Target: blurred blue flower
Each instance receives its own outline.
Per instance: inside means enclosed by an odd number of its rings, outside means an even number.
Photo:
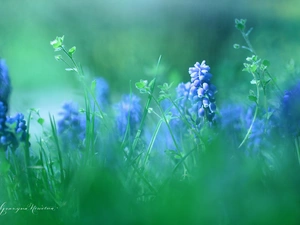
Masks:
[[[109,90],[109,85],[105,79],[101,77],[100,77],[95,80],[96,82],[95,93],[95,97],[98,103],[102,110],[108,106],[109,102],[109,94],[110,88]]]
[[[6,123],[6,117],[7,109],[6,105],[2,102],[0,100],[0,142],[1,146],[5,146],[9,144],[9,141],[7,135],[6,128],[7,130]]]
[[[234,105],[228,105],[225,107],[221,107],[220,112],[220,118],[218,118],[218,123],[221,130],[225,132],[229,136],[227,140],[231,142],[236,147],[240,144],[248,130],[252,122],[253,117],[254,113],[254,107],[244,107],[235,103]],[[244,147],[246,154],[256,154],[262,149],[269,149],[272,147],[271,138],[272,133],[275,127],[275,124],[272,111],[267,112],[263,112],[259,114],[254,123],[250,134],[246,143]],[[266,113],[270,115],[266,117]]]
[[[0,100],[0,131],[3,131],[5,128],[6,117],[7,109],[6,105],[2,102]]]
[[[300,136],[300,81],[295,87],[290,90],[285,92],[285,94],[282,99],[281,104],[281,122],[282,122],[281,126],[286,135],[299,136]]]
[[[0,101],[3,102],[7,107],[8,105],[9,98],[11,91],[11,84],[9,75],[8,70],[6,63],[4,59],[0,59]]]
[[[125,134],[128,125],[128,127],[130,132],[129,135],[131,136],[137,132],[142,116],[142,108],[140,104],[140,98],[133,94],[129,95],[124,95],[122,98],[121,102],[115,105],[116,115],[116,126],[120,136],[123,137]]]
[[[83,140],[85,139],[86,121],[84,116],[80,114],[79,113],[77,105],[71,102],[67,102],[69,103],[65,103],[62,107],[63,111],[62,111],[58,114],[62,117],[57,121],[58,127],[58,133],[60,136],[63,142],[63,146],[66,150],[69,149],[77,149],[82,147]]]
[[[16,115],[12,117],[8,116],[6,121],[12,128],[13,124],[15,126],[14,129],[15,133],[18,138],[19,141],[24,142],[27,140],[27,131],[26,133],[27,127],[26,122],[22,113],[17,113]]]
[[[9,146],[13,148],[17,148],[21,142],[23,142],[27,141],[27,127],[26,122],[22,113],[17,113],[14,117],[6,116],[7,108],[3,102],[0,102],[0,146],[4,148],[5,149]]]
[[[177,98],[179,99],[178,105],[182,108],[185,108],[187,104],[189,96],[190,89],[191,87],[191,83],[189,82],[185,83],[181,83],[177,86],[176,90],[177,94]]]

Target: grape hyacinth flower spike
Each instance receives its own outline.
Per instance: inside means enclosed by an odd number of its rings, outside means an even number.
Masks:
[[[0,100],[0,140],[1,146],[7,145],[9,143],[6,131],[6,117],[7,109],[6,105],[2,102]]]
[[[11,89],[11,84],[9,75],[8,68],[4,59],[0,59],[0,101],[3,102],[8,108],[9,95],[10,97]]]
[[[121,137],[123,137],[126,131],[128,125],[130,129],[130,136],[134,134],[138,129],[138,126],[141,120],[142,114],[142,108],[140,104],[140,98],[135,95],[131,94],[132,95],[124,95],[121,102],[118,103],[115,108],[117,114],[116,117],[116,125],[118,130]]]
[[[177,97],[182,99],[179,104],[181,107],[186,108],[188,112],[195,121],[196,121],[198,125],[202,118],[206,118],[209,122],[213,122],[214,120],[216,110],[215,99],[215,94],[217,91],[215,86],[211,82],[212,74],[209,73],[210,67],[204,63],[206,62],[202,60],[202,63],[196,62],[193,67],[189,67],[189,72],[191,80],[185,84],[180,84],[177,88]],[[187,99],[189,100],[189,104],[185,104]]]
[[[5,150],[9,146],[14,149],[18,147],[20,143],[24,143],[28,140],[27,135],[27,127],[26,122],[22,113],[18,113],[14,116],[13,117],[5,115],[7,110],[5,105],[1,102],[0,103],[0,146],[4,148]]]
[[[288,91],[286,91],[281,103],[281,114],[283,125],[282,125],[287,136],[288,135],[292,135],[293,137],[300,136],[300,98],[299,100],[300,92],[300,81],[295,87]]]
[[[191,85],[189,94],[189,98],[192,104],[193,109],[195,110],[199,118],[206,117],[208,121],[212,122],[214,118],[216,109],[215,100],[216,87],[211,83],[210,79],[212,78],[212,74],[209,73],[210,67],[204,63],[206,62],[202,60],[202,63],[196,62],[193,67],[189,67],[189,72],[191,79]]]
[[[27,134],[26,130],[27,130],[26,122],[24,118],[23,114],[19,113],[12,117],[6,115],[8,111],[9,103],[9,99],[11,91],[11,84],[8,69],[6,63],[4,59],[0,59],[0,146],[5,149],[9,146],[15,149],[19,146],[19,143],[27,141]]]
[[[15,147],[18,147],[19,143],[23,142],[24,144],[27,140],[27,127],[26,122],[22,113],[17,113],[14,117],[8,116],[7,115],[6,124],[8,128],[7,131],[11,133],[10,134],[9,136],[14,137],[10,140],[11,144]]]
[[[185,83],[181,83],[177,86],[176,90],[177,94],[177,99],[178,97],[179,101],[178,103],[180,107],[185,108],[189,100],[189,93],[191,85],[191,83],[189,82]]]
[[[85,138],[86,123],[85,118],[84,116],[80,115],[77,106],[71,102],[68,102],[63,105],[63,111],[58,114],[61,116],[61,119],[57,122],[58,126],[58,133],[63,140],[63,144],[65,149],[77,149],[81,147],[82,147],[82,143]]]
[[[109,90],[110,92],[109,86],[107,82],[104,78],[100,77],[95,80],[96,84],[95,91],[95,97],[98,103],[101,108],[102,109],[108,106],[109,104]]]

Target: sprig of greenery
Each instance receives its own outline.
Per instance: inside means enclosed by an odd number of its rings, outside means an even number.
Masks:
[[[272,76],[268,71],[270,64],[269,60],[263,60],[259,58],[250,41],[249,36],[253,28],[251,28],[246,32],[246,19],[235,19],[235,27],[241,32],[242,36],[246,43],[246,46],[237,44],[232,45],[235,49],[239,49],[240,47],[249,51],[254,54],[251,56],[246,58],[247,62],[243,64],[244,66],[243,71],[247,72],[252,75],[253,79],[249,82],[256,86],[256,95],[254,91],[250,90],[249,94],[248,99],[256,104],[255,112],[252,121],[248,130],[244,138],[240,144],[239,148],[244,144],[250,135],[252,130],[253,125],[256,119],[260,102],[260,90],[262,90],[264,99],[263,104],[265,111],[268,111],[267,98],[267,87],[270,82],[271,81],[282,94],[282,92]]]
[[[53,47],[56,52],[61,51],[62,51],[66,54],[73,64],[74,65],[69,64],[63,57],[62,55],[56,55],[55,58],[56,60],[64,62],[64,63],[69,67],[64,70],[68,71],[74,71],[78,73],[79,74],[83,75],[82,71],[77,64],[74,59],[73,56],[76,50],[76,46],[74,46],[67,50],[64,45],[63,40],[64,42],[64,36],[60,37],[57,36],[55,40],[51,41],[50,43]]]

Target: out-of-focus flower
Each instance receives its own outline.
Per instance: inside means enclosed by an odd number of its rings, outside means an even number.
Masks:
[[[110,92],[109,86],[107,82],[104,78],[100,77],[95,80],[96,82],[95,93],[95,97],[97,101],[97,102],[101,108],[101,110],[108,106],[109,102],[109,90]]]
[[[10,125],[10,126],[14,128],[15,135],[16,135],[18,140],[21,142],[25,142],[27,139],[27,127],[26,122],[22,113],[17,113],[15,116],[11,117],[7,117],[6,123]]]
[[[8,108],[8,104],[9,98],[11,91],[11,84],[9,75],[8,70],[8,68],[4,59],[0,59],[0,101],[3,102]]]
[[[59,119],[57,123],[58,125],[58,134],[59,134],[61,138],[63,143],[63,147],[67,149],[77,149],[82,147],[83,140],[85,139],[86,123],[85,117],[83,115],[79,114],[78,108],[74,103],[70,102],[64,104],[62,108],[64,110],[59,113],[60,117],[61,115],[60,121]]]
[[[8,146],[12,147],[14,149],[18,147],[21,142],[26,142],[27,140],[27,127],[26,122],[22,113],[17,113],[14,117],[6,116],[7,108],[3,102],[0,102],[0,146],[4,148],[6,150]]]
[[[187,103],[189,99],[189,94],[191,86],[191,83],[189,82],[185,83],[181,83],[177,86],[176,90],[177,94],[177,98],[179,99],[178,105],[182,108],[186,107]]]
[[[282,128],[286,135],[299,136],[300,136],[300,81],[295,87],[288,91],[286,91],[281,102],[281,116],[280,114],[282,124],[281,125]]]
[[[140,98],[133,94],[129,95],[125,95],[123,96],[121,101],[115,105],[116,115],[116,126],[120,136],[123,137],[126,131],[127,127],[128,127],[130,132],[129,134],[130,136],[136,133],[142,117],[142,108],[140,104]]]
[[[2,102],[0,100],[0,144],[1,146],[5,146],[9,144],[9,138],[7,137],[6,126],[6,117],[7,109],[6,105]]]
[[[217,119],[219,124],[220,129],[224,131],[229,137],[228,138],[236,148],[240,144],[251,125],[253,119],[254,111],[254,107],[244,107],[240,105],[229,105],[220,109],[220,113],[221,117]],[[246,143],[245,143],[244,147],[247,154],[256,154],[262,149],[268,149],[272,147],[271,140],[271,136],[273,131],[276,126],[271,111],[269,112],[270,116],[266,117],[266,113],[261,113],[256,119],[252,127],[251,132]]]

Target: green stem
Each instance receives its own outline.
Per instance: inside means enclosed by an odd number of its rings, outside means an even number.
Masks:
[[[82,74],[81,71],[79,67],[78,68],[77,64],[73,58],[73,56],[72,58],[63,46],[62,48],[63,52],[69,57],[73,64],[76,69],[76,71],[79,75],[83,76],[83,72]]]
[[[243,32],[241,32],[243,37],[246,42],[246,43],[248,46],[248,50],[249,50],[256,55],[256,53],[251,44],[247,34],[246,33],[242,31]]]
[[[256,84],[256,94],[257,98],[255,112],[253,118],[251,122],[251,124],[243,140],[239,146],[238,148],[241,148],[242,146],[246,141],[251,133],[253,126],[257,116],[258,111],[259,97],[260,97],[259,92],[259,84]],[[252,73],[253,76],[255,80],[257,80],[256,77],[254,73]]]
[[[266,89],[264,86],[263,90],[264,98],[264,106],[265,112],[268,112],[267,96],[266,93]]]
[[[63,185],[64,179],[63,163],[61,151],[58,139],[56,125],[54,117],[52,117],[49,113],[50,122],[52,130],[52,132],[56,146],[58,153],[58,154],[60,169],[61,182]]]
[[[152,98],[152,93],[154,92],[155,84],[156,86],[156,81],[158,74],[158,70],[160,63],[161,59],[161,55],[160,54],[156,67],[156,72],[153,84],[152,85],[150,92],[148,96],[148,99],[145,107],[144,110],[140,125],[137,133],[134,139],[134,141],[132,147],[132,151],[134,151],[137,145],[139,137],[140,137],[141,131],[144,125],[145,120],[148,113],[148,111]]]
[[[204,152],[205,150],[205,143],[201,136],[200,137],[199,132],[197,132],[187,119],[185,115],[175,102],[170,98],[169,100],[170,100],[177,110],[179,112],[180,116],[180,117],[188,127],[200,141],[202,143],[200,143],[203,148],[204,148]]]
[[[158,134],[158,132],[162,124],[163,120],[161,119],[158,123],[154,133],[152,137],[149,145],[147,151],[143,164],[143,167],[141,168],[145,168],[146,163],[150,155],[151,151],[153,147],[153,145],[155,141]]]
[[[27,125],[26,140],[24,150],[25,166],[27,173],[27,183],[29,191],[30,198],[32,198],[32,187],[33,187],[31,171],[29,170],[30,162],[29,142],[30,132],[29,134],[30,127],[31,115],[32,111],[30,111],[28,117],[27,121]]]
[[[153,95],[153,99],[158,106],[160,111],[161,111],[162,117],[163,115],[163,120],[164,120],[167,126],[173,142],[175,146],[177,153],[181,152],[177,142],[175,138],[172,130],[169,123],[166,118],[164,113],[160,106],[160,105],[156,98]],[[183,162],[184,168],[186,171],[190,172],[185,162]]]
[[[299,164],[300,166],[300,154],[299,141],[299,137],[295,137],[295,145],[298,159]]]
[[[136,166],[132,163],[131,164],[131,165],[134,170],[134,173],[135,171],[138,175],[145,183],[153,193],[157,194],[157,191],[145,177]],[[129,157],[125,151],[124,150],[124,154],[127,160],[129,160]],[[132,177],[134,174],[133,172]]]
[[[277,84],[274,79],[272,75],[266,70],[267,75],[269,76],[273,83],[281,94],[282,96],[283,94],[283,92]]]
[[[247,49],[256,55],[257,55],[251,44],[247,34],[245,32],[241,31],[241,33],[245,41],[248,46],[249,47],[245,49]],[[269,76],[273,83],[279,91],[282,95],[283,93],[282,91],[279,87],[275,81],[273,77],[274,76],[270,76],[272,75],[266,70],[267,75]]]

